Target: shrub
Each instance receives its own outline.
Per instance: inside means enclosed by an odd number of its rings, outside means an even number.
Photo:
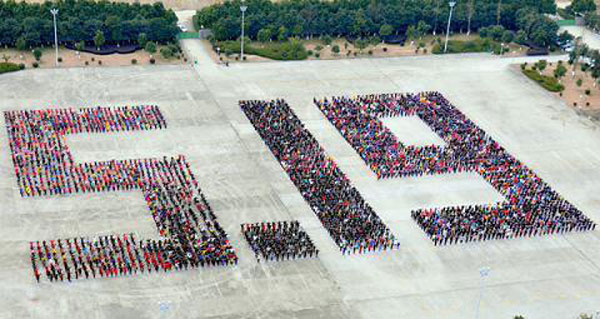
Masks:
[[[307,52],[308,56],[312,56],[313,55],[313,51],[312,50],[308,50]]]
[[[590,106],[590,102],[586,102],[586,106]]]
[[[75,47],[77,51],[83,51],[83,50],[85,47],[85,41],[82,40],[78,42],[75,45]]]
[[[385,24],[381,26],[379,31],[379,35],[384,37],[387,36],[391,35],[394,31],[394,27],[393,26],[388,24]]]
[[[327,35],[326,35],[321,38],[321,39],[325,45],[329,45],[331,44],[333,40],[331,36]]]
[[[131,60],[131,63],[135,65],[136,63],[137,65],[137,61],[135,58]]]
[[[181,51],[180,47],[177,44],[171,43],[167,45],[169,46],[168,47],[173,53],[174,54],[180,53]],[[250,41],[250,39],[245,37],[248,44]]]
[[[272,33],[270,28],[262,28],[264,29],[260,29],[257,35],[257,40],[261,42],[268,42],[272,37]]]
[[[86,66],[89,65],[89,61],[85,61],[85,64]]]
[[[26,66],[25,65],[24,63],[20,63],[19,65],[19,69],[22,70],[24,70]]]
[[[369,50],[368,53],[369,55],[373,55],[373,51],[371,50]]]
[[[164,47],[160,49],[160,53],[163,58],[168,59],[172,58],[174,53],[170,47]]]
[[[94,62],[95,61],[95,57],[91,57],[91,61]]]
[[[5,73],[18,71],[24,69],[24,64],[22,68],[21,67],[22,64],[17,65],[17,64],[6,62],[1,62],[0,65],[0,74]]]
[[[352,53],[354,54],[352,55],[357,56],[357,52],[356,51]]]
[[[331,50],[333,53],[338,54],[339,54],[340,50],[339,44],[338,46],[337,44],[333,46]]]
[[[581,87],[583,81],[581,80],[583,79],[579,79],[576,81],[576,85],[579,87]]]
[[[151,63],[149,64],[155,64],[156,61],[155,58],[150,58],[149,62]]]
[[[58,57],[58,59],[57,59],[59,63],[62,63],[63,61],[62,57]]]
[[[34,68],[38,68],[39,67],[39,63],[37,62],[33,62],[32,65]]]
[[[383,47],[383,52],[387,52],[388,48],[387,47]]]
[[[564,90],[564,86],[558,82],[556,78],[543,75],[540,75],[536,70],[532,69],[527,69],[522,71],[525,75],[536,82],[547,90],[553,92],[560,92]]]
[[[16,41],[15,45],[18,51],[23,51],[27,49],[27,43],[24,37],[19,37]]]
[[[145,47],[148,41],[148,39],[147,34],[142,32],[143,33],[139,33],[138,38],[138,43],[142,48]]]
[[[102,61],[100,60],[98,60],[98,65],[102,65]]]
[[[318,58],[320,58],[320,54],[318,51],[316,54],[315,52],[315,57]]]
[[[590,89],[586,89],[585,92],[585,94],[589,96],[591,94],[591,90]]]
[[[369,38],[369,43],[374,46],[379,44],[380,42],[381,44],[381,38],[378,36],[376,35]]]
[[[156,52],[156,44],[153,42],[147,42],[144,48],[145,51],[151,54],[157,53]]]
[[[39,62],[42,56],[42,52],[41,50],[36,48],[36,49],[33,50],[33,55],[36,60],[37,61]]]
[[[521,69],[521,70],[525,70],[527,66],[527,62],[525,62],[520,65]]]
[[[269,43],[258,46],[251,44],[245,45],[245,53],[264,57],[275,60],[305,60],[308,56],[308,52],[300,40],[292,38],[289,40],[282,43],[277,42]],[[225,41],[218,44],[226,52],[234,53],[239,53],[240,49],[240,41]]]
[[[500,44],[497,43],[488,39],[473,39],[475,40],[466,41],[452,40],[448,41],[448,53],[467,53],[484,52],[495,51],[500,52]],[[433,46],[432,53],[435,54],[443,54],[443,45],[439,43]]]
[[[315,51],[321,51],[323,48],[323,46],[319,45],[318,44],[315,48]]]

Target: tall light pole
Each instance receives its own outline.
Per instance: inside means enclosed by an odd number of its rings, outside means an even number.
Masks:
[[[476,319],[480,319],[480,306],[483,295],[483,288],[484,278],[488,276],[490,272],[490,267],[483,267],[479,269],[480,277],[480,291],[476,312]]]
[[[449,2],[450,10],[449,17],[447,27],[446,38],[445,40],[444,53],[447,53],[447,51],[449,36],[451,22],[454,6],[455,8],[456,2],[457,1],[451,1]]]
[[[55,47],[56,52],[55,61],[57,68],[58,66],[58,46],[57,27],[57,22],[56,18],[59,12],[59,10],[55,8],[56,9],[51,9],[50,11],[53,16],[54,25],[54,29]]]
[[[243,0],[241,1],[242,5],[241,4],[240,9],[242,13],[241,36],[241,50],[240,61],[243,61],[244,57],[244,40],[245,12],[247,10],[247,6],[245,5],[244,4],[245,0]]]

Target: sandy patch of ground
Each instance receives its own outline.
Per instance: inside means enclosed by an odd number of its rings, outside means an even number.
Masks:
[[[564,63],[568,70],[567,74],[561,79],[561,83],[565,86],[565,89],[562,93],[562,97],[559,93],[555,93],[570,106],[585,111],[589,111],[600,110],[600,85],[594,85],[594,80],[591,76],[591,72],[582,72],[579,66],[574,70],[573,66],[568,65],[565,60]],[[549,76],[553,76],[553,73],[557,66],[557,63],[549,64],[542,74]],[[582,79],[581,86],[576,85],[579,79]],[[590,94],[588,95],[585,93],[589,88]]]
[[[59,55],[62,59],[62,62],[59,62],[59,67],[79,67],[118,66],[132,65],[133,58],[141,65],[150,64],[151,55],[145,51],[140,50],[130,54],[114,54],[101,56],[83,52],[78,54],[76,51],[63,48],[59,49]],[[10,57],[8,62],[21,63],[25,64],[27,68],[33,68],[32,64],[35,60],[31,51],[25,51],[21,52],[14,49],[0,49],[0,59],[4,56]],[[55,51],[52,49],[42,49],[43,54],[39,63],[39,68],[55,68]],[[175,58],[169,59],[165,59],[158,53],[151,56],[155,58],[155,64],[163,65],[166,64],[181,64],[186,63],[183,57],[179,59]]]
[[[357,49],[353,44],[344,39],[336,39],[330,45],[326,45],[321,41],[317,39],[304,41],[305,48],[314,53],[308,57],[308,60],[323,60],[344,59],[366,57],[393,57],[423,55],[430,55],[435,44],[437,36],[430,35],[424,37],[420,40],[408,41],[403,45],[397,45],[381,43],[374,45],[370,45],[366,48],[362,50]],[[232,55],[228,58],[222,54],[219,56],[213,51],[211,45],[206,40],[205,45],[211,57],[216,62],[224,62],[228,61],[234,63],[240,61],[237,54]],[[504,55],[506,57],[524,56],[526,52],[525,48],[515,44],[511,44]],[[452,35],[449,40],[459,40],[463,41],[472,40],[478,38],[477,34],[466,35],[466,34]],[[258,61],[270,61],[270,59],[252,55],[246,55],[247,61],[251,62]],[[331,50],[337,44],[340,49],[340,53],[335,53]],[[418,43],[424,42],[426,47],[417,50]],[[442,41],[445,39],[441,37]],[[321,49],[317,50],[319,46]]]

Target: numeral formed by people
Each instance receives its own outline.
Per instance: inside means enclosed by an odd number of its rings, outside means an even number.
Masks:
[[[116,234],[92,238],[84,237],[31,241],[30,246],[32,268],[37,281],[44,277],[51,281],[61,281],[92,277],[112,277],[136,274],[145,272],[179,270],[196,267],[225,265],[237,263],[237,257],[225,233],[201,191],[185,157],[120,160],[85,163],[76,163],[66,143],[65,135],[77,133],[105,133],[123,131],[166,129],[167,124],[158,106],[145,106],[104,107],[73,109],[58,109],[11,111],[4,112],[13,163],[21,197],[42,196],[63,196],[68,194],[131,190],[141,190],[161,238],[157,240],[139,239],[133,234]]]
[[[530,169],[511,155],[499,144],[471,121],[438,92],[428,92],[419,94],[384,94],[353,97],[335,97],[313,101],[376,175],[378,179],[462,172],[477,172],[501,194],[505,197],[505,202],[476,205],[415,210],[410,213],[412,217],[435,244],[450,244],[462,242],[541,235],[574,231],[594,230],[595,224],[573,205],[563,198]],[[380,117],[417,116],[445,141],[445,147],[434,146],[420,147],[403,145],[389,129],[381,122]]]
[[[360,253],[400,248],[394,236],[337,165],[325,152],[318,142],[304,126],[287,103],[283,100],[265,101],[240,101],[240,106],[256,130],[288,175],[337,245],[343,254]]]

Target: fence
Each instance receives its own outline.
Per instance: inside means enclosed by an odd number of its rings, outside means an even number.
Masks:
[[[560,20],[556,21],[558,25],[562,27],[565,26],[575,26],[576,24],[576,20],[574,19],[570,20]]]
[[[177,34],[177,39],[181,40],[184,39],[195,39],[200,38],[200,36],[198,32],[181,32]]]

